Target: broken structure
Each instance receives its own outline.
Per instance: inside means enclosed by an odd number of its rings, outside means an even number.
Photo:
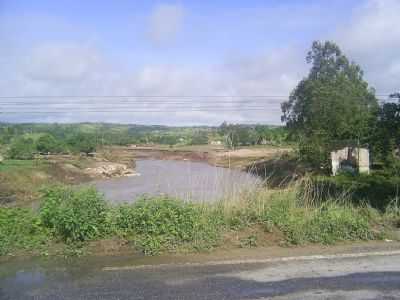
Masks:
[[[331,152],[332,174],[334,177],[340,170],[353,172],[357,171],[360,173],[365,173],[369,174],[370,170],[370,166],[369,151],[367,148],[355,147],[344,147],[344,148]]]

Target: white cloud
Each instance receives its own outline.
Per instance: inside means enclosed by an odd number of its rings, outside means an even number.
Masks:
[[[3,115],[0,120],[49,121],[95,121],[137,123],[157,123],[178,125],[187,124],[218,124],[224,120],[231,122],[260,122],[280,124],[280,97],[258,100],[256,104],[248,104],[248,95],[288,95],[298,82],[307,72],[305,61],[306,49],[301,46],[272,46],[248,51],[240,57],[228,58],[221,57],[220,63],[215,65],[205,64],[152,63],[137,64],[135,69],[120,65],[94,45],[86,45],[72,40],[68,42],[54,42],[38,43],[36,47],[19,48],[17,52],[12,50],[12,43],[4,43],[5,47],[0,48],[0,68],[6,76],[0,76],[0,95],[160,95],[169,96],[165,101],[173,101],[175,95],[221,95],[236,96],[237,98],[224,98],[225,102],[199,97],[189,97],[186,107],[217,106],[219,111],[200,111],[135,113],[128,110],[171,110],[166,102],[147,104],[132,101],[126,105],[127,112],[115,114],[107,113],[85,114],[84,109],[94,108],[105,108],[105,100],[88,99],[74,108],[78,107],[83,111],[60,115],[43,116],[39,115]],[[400,9],[400,0],[367,0],[363,6],[359,7],[344,28],[332,28],[332,32],[325,32],[325,37],[335,39],[347,55],[361,65],[365,71],[367,80],[380,92],[390,92],[400,88],[400,57],[398,53],[400,46],[400,29],[397,14]],[[156,44],[164,44],[173,41],[183,28],[185,10],[181,5],[161,4],[155,7],[149,19],[151,40]],[[35,107],[41,109],[68,107],[68,105],[49,98],[45,105]],[[248,111],[244,108],[257,105],[265,107],[257,110]],[[121,99],[109,99],[107,105],[112,106]]]
[[[267,94],[287,95],[301,76],[302,60],[294,48],[280,49],[244,58],[231,60],[214,67],[207,66],[203,68],[186,66],[166,65],[146,65],[137,69],[123,72],[116,66],[110,67],[112,62],[93,47],[74,44],[53,44],[35,48],[26,57],[25,62],[15,66],[14,75],[10,73],[6,80],[0,80],[3,95],[154,95],[162,95],[171,97],[156,99],[157,103],[141,103],[140,98],[132,99],[124,107],[128,112],[115,114],[105,113],[84,113],[85,109],[96,109],[119,108],[114,102],[120,102],[121,98],[104,100],[82,98],[82,103],[70,106],[70,99],[49,99],[39,106],[32,105],[24,109],[29,110],[55,110],[71,108],[82,111],[63,115],[54,115],[45,119],[55,121],[104,121],[138,123],[191,124],[218,124],[225,120],[232,122],[264,122],[276,124],[280,122],[280,103],[282,99],[264,99],[263,103],[248,103],[249,99],[245,95],[263,95]],[[184,100],[188,103],[183,105],[185,111],[173,111],[177,105],[166,103],[172,101],[182,101],[181,98],[173,98],[177,95],[192,96]],[[204,95],[216,95],[243,96],[232,98],[203,98]],[[203,107],[215,107],[217,111],[198,111]],[[263,107],[263,109],[247,111],[245,107]],[[128,110],[146,110],[150,113],[135,113]],[[44,120],[43,117],[30,116],[29,120]],[[151,112],[160,110],[169,112]],[[27,117],[22,114],[20,118]]]
[[[78,45],[76,44],[47,44],[34,48],[25,61],[26,67],[25,72],[28,77],[33,80],[68,82],[74,81],[73,82],[82,80],[92,75],[102,62],[96,50],[92,48]]]
[[[183,26],[184,17],[185,13],[183,8],[181,5],[173,4],[159,4],[155,6],[149,18],[149,35],[152,41],[157,44],[161,44],[168,43],[176,39],[181,30]]]
[[[400,89],[400,28],[399,23],[400,1],[396,0],[369,0],[361,7],[356,11],[351,21],[343,28],[339,29],[335,36],[337,40],[351,58],[355,59],[365,71],[366,78],[381,92],[390,92]]]

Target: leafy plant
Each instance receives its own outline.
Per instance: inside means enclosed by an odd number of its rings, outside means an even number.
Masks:
[[[93,188],[86,188],[74,189],[69,187],[57,186],[48,188],[43,190],[42,203],[40,209],[40,216],[42,221],[45,226],[53,230],[56,235],[60,237],[65,241],[70,242],[84,241],[93,239],[102,235],[105,230],[106,224],[107,205],[103,197]]]
[[[124,230],[126,234],[133,234],[137,240],[136,244],[147,254],[155,254],[163,250],[170,249],[174,249],[179,245],[187,243],[194,243],[198,246],[202,244],[206,247],[213,245],[218,237],[218,230],[216,220],[210,217],[196,205],[161,196],[157,198],[143,198],[131,205],[124,205],[119,208],[119,213],[116,223],[118,228]]]
[[[0,208],[0,255],[4,255],[14,251],[23,249],[26,250],[37,250],[44,247],[47,243],[49,239],[47,230],[41,226],[40,218],[29,209],[15,208]]]

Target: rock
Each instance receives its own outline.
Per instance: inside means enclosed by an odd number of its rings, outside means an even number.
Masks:
[[[0,165],[4,160],[4,159],[2,155],[0,155]]]
[[[133,170],[134,169],[129,168],[125,165],[124,164],[107,162],[102,162],[104,163],[100,163],[95,167],[91,168],[87,168],[85,169],[85,173],[92,177],[109,178],[115,177],[130,176],[134,176],[138,174]]]

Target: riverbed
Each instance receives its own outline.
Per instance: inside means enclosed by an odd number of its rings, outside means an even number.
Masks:
[[[136,168],[137,176],[124,177],[108,179],[98,180],[93,183],[96,188],[105,195],[106,199],[114,203],[129,202],[133,202],[141,196],[145,194],[154,196],[164,194],[187,201],[203,202],[204,201],[214,201],[224,199],[230,199],[238,196],[246,191],[250,190],[261,184],[261,180],[257,177],[244,171],[213,166],[205,162],[201,162],[170,160],[161,160],[147,159],[136,161]]]

